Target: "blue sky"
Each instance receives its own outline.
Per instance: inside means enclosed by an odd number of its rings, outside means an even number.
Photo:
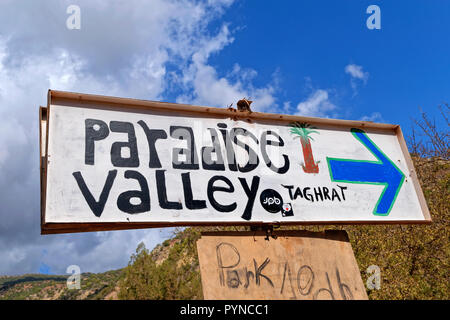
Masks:
[[[202,105],[225,107],[245,96],[253,99],[252,109],[260,111],[349,119],[361,119],[400,124],[407,134],[411,127],[411,117],[419,117],[419,106],[441,123],[437,106],[450,100],[450,44],[448,40],[450,28],[450,2],[446,0],[396,1],[305,0],[299,1],[187,0],[118,1],[86,0],[39,1],[25,0],[2,0],[0,4],[0,116],[3,120],[0,130],[0,274],[16,274],[36,272],[64,274],[68,265],[79,265],[82,272],[98,272],[125,266],[138,243],[142,241],[150,248],[171,236],[172,229],[124,231],[44,236],[40,236],[39,215],[38,106],[46,104],[47,89],[52,89]],[[71,31],[66,27],[67,7],[73,4],[81,9],[81,29]],[[366,26],[368,5],[378,5],[381,11],[381,30],[369,30]]]
[[[209,62],[220,76],[226,77],[236,64],[258,73],[251,81],[255,86],[274,85],[274,107],[266,111],[283,113],[300,114],[296,108],[297,104],[307,100],[319,89],[328,92],[328,101],[336,107],[334,112],[310,114],[345,119],[360,119],[400,124],[407,135],[411,131],[412,118],[420,118],[420,110],[424,110],[443,127],[437,106],[449,102],[450,44],[447,40],[450,27],[450,1],[416,1],[294,1],[281,3],[274,1],[240,1],[234,2],[221,18],[209,24],[208,31],[216,34],[224,22],[229,28],[233,41],[216,54],[211,55]],[[381,30],[369,30],[366,26],[366,21],[370,15],[366,13],[366,8],[373,4],[379,5],[381,12]],[[359,66],[365,75],[363,80],[352,77],[345,69],[349,65]],[[176,101],[176,96],[179,92],[166,92],[165,100]],[[289,108],[282,107],[288,102]]]
[[[331,92],[330,100],[342,109],[339,113],[340,118],[358,119],[376,112],[380,112],[383,121],[400,124],[407,130],[411,123],[410,116],[418,116],[419,106],[434,115],[438,105],[449,101],[450,43],[447,39],[450,28],[450,1],[294,1],[281,4],[275,1],[260,2],[256,1],[237,2],[224,16],[224,20],[229,21],[230,29],[236,28],[233,34],[235,41],[209,60],[222,74],[231,69],[236,61],[241,65],[259,71],[255,84],[269,82],[275,71],[279,77],[278,103],[290,100],[292,105],[307,99],[313,89],[325,89]],[[347,64],[360,65],[368,75],[366,83],[358,82],[356,96],[350,85],[350,76],[343,71]],[[381,30],[369,30],[366,26],[366,19],[370,16],[365,9],[371,4],[378,4],[381,10]]]

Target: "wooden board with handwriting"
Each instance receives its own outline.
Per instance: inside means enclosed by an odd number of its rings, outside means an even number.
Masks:
[[[252,299],[311,299],[318,300],[331,299],[336,300],[359,299],[367,299],[366,291],[346,231],[309,232],[305,231],[279,231],[274,233],[275,237],[269,237],[263,232],[225,232],[203,233],[197,244],[204,298],[209,299],[237,299],[241,300]]]

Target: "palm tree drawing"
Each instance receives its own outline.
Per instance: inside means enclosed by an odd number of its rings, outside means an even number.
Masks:
[[[304,164],[302,164],[303,169],[305,173],[319,173],[319,168],[317,164],[314,160],[310,140],[314,141],[314,139],[310,136],[313,132],[319,134],[319,132],[312,129],[318,129],[306,123],[295,122],[291,124],[291,128],[290,133],[296,136],[293,138],[300,138],[304,159]]]

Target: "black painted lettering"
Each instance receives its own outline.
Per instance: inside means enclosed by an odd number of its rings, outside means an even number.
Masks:
[[[104,121],[95,119],[85,119],[85,164],[90,165],[94,165],[95,159],[95,142],[106,138],[109,134],[109,130],[108,126]]]
[[[267,147],[268,145],[281,147],[284,146],[284,141],[276,132],[269,130],[265,132],[264,132],[261,137],[261,152],[264,160],[267,166],[273,171],[280,174],[283,174],[287,172],[290,164],[288,156],[284,154],[282,155],[284,159],[284,165],[278,169],[271,161],[267,152]],[[270,140],[269,141],[267,137],[268,135],[272,135],[276,137],[279,141]]]
[[[260,179],[258,176],[254,176],[252,180],[252,182],[251,187],[249,187],[245,178],[239,178],[239,180],[248,198],[247,204],[244,211],[243,215],[241,216],[243,219],[248,221],[251,220],[252,212],[253,207],[256,196],[258,190]]]
[[[250,137],[252,139],[258,144],[258,139],[249,131],[243,128],[233,128],[230,133],[231,138],[236,145],[240,147],[246,151],[249,159],[247,163],[242,168],[238,163],[238,168],[240,172],[249,172],[253,170],[258,166],[259,162],[259,158],[255,151],[247,144],[238,139],[238,136],[241,135],[246,137]]]
[[[246,266],[244,269],[244,271],[246,282],[244,285],[244,288],[248,288],[248,287],[250,283],[250,278],[254,279],[253,278],[255,277],[253,272],[252,271],[248,271]]]
[[[354,299],[351,291],[348,285],[347,285],[341,281],[341,277],[340,276],[339,271],[336,267],[336,276],[337,280],[341,295],[344,300],[352,300]]]
[[[303,198],[303,194],[301,188],[299,187],[297,187],[294,195],[294,201],[299,195],[302,199]]]
[[[182,204],[180,202],[174,201],[168,201],[167,196],[165,177],[165,171],[167,170],[156,170],[155,173],[158,197],[159,204],[162,209],[179,210],[183,209],[182,208]]]
[[[227,270],[227,286],[230,288],[238,288],[241,283],[237,270]]]
[[[288,280],[291,288],[292,297],[291,295],[290,299],[296,299],[296,296],[295,291],[292,284],[292,277],[290,268],[288,262],[285,262],[284,272],[283,275],[282,286],[280,292],[280,294],[283,294],[284,288],[286,281],[286,276],[288,276]]]
[[[332,200],[333,202],[336,197],[340,203],[341,201],[341,200],[338,193],[336,189],[333,188],[332,191]]]
[[[237,206],[236,201],[228,205],[224,205],[217,202],[217,201],[214,197],[214,192],[221,192],[234,193],[234,187],[230,180],[223,176],[214,176],[209,180],[207,190],[208,199],[215,210],[222,212],[230,212],[235,210]],[[223,187],[213,185],[217,181],[222,181],[229,187]]]
[[[330,296],[332,300],[335,300],[335,298],[331,285],[328,273],[326,272],[327,283],[328,285],[328,289],[326,288],[322,288],[320,289],[314,294],[313,299],[316,300],[317,300],[320,293],[323,292],[327,292]]]
[[[329,189],[327,187],[323,187],[323,195],[325,200],[331,200],[329,193]]]
[[[109,171],[103,188],[98,201],[97,202],[88,188],[82,176],[81,172],[77,171],[72,173],[79,187],[82,194],[90,208],[96,217],[100,217],[103,211],[111,189],[114,181],[117,174],[117,169]]]
[[[267,266],[270,261],[269,257],[268,259],[267,257],[262,264],[258,267],[255,259],[253,259],[255,271],[255,277],[256,283],[259,287],[261,279],[259,278],[263,278],[266,279],[271,286],[274,287],[273,283],[269,277],[263,274],[262,273],[263,269]]]
[[[138,153],[137,144],[134,127],[132,123],[128,122],[114,121],[110,121],[110,128],[111,132],[126,133],[128,136],[128,142],[114,142],[111,147],[111,161],[114,167],[139,167],[139,160]],[[129,151],[129,157],[122,157],[122,150],[127,147]]]
[[[221,147],[217,132],[214,128],[208,128],[211,135],[212,147],[204,147],[201,149],[202,159],[202,167],[206,170],[225,171],[224,159],[222,154]],[[217,159],[212,161],[212,155],[215,154]]]
[[[311,267],[307,265],[303,265],[298,271],[297,276],[297,286],[300,293],[301,294],[305,296],[310,294],[311,291],[313,287],[315,275]]]
[[[150,197],[149,190],[146,178],[138,172],[133,170],[126,170],[123,176],[127,179],[133,179],[137,180],[140,186],[140,190],[131,190],[121,193],[118,197],[117,201],[117,205],[120,210],[129,214],[136,214],[150,211]],[[130,200],[135,198],[139,198],[140,202],[139,204],[132,204]]]
[[[173,152],[172,157],[173,168],[178,169],[191,170],[195,170],[199,169],[199,165],[194,136],[193,129],[189,127],[175,126],[170,126],[170,133],[171,137],[181,140],[185,140],[187,143],[187,148],[173,148]],[[180,156],[184,156],[186,158],[184,160],[180,160]]]
[[[227,125],[224,123],[219,123],[216,125],[220,128],[219,130],[221,133],[224,141],[226,152],[228,166],[231,171],[238,171],[235,154],[232,141],[229,134],[227,130],[226,131]]]
[[[315,196],[316,201],[319,201],[320,198],[320,201],[324,201],[322,191],[320,187],[316,187],[318,188],[313,188]]]
[[[239,252],[236,247],[229,243],[222,242],[216,246],[216,254],[219,272],[219,280],[221,285],[223,286],[225,285],[224,276],[224,269],[227,269],[236,267],[240,262],[240,256]],[[229,265],[225,265],[223,261],[222,254],[223,247],[229,247],[235,254],[235,256],[236,262]]]
[[[292,200],[294,200],[294,196],[292,190],[295,187],[292,185],[281,185],[285,188],[288,189],[290,198]]]
[[[303,190],[303,194],[305,199],[309,201],[314,202],[314,198],[308,191],[312,188],[308,187],[305,187]]]
[[[148,141],[149,151],[149,168],[160,168],[162,167],[155,144],[158,139],[167,139],[167,134],[164,130],[160,129],[149,129],[145,122],[141,120],[137,122],[143,129],[146,135],[147,141]]]
[[[345,190],[348,188],[343,186],[337,185],[340,189],[341,191],[342,198],[345,202],[346,199],[345,198],[344,190]]]
[[[191,181],[190,177],[190,173],[184,173],[180,176],[182,176],[183,190],[184,190],[185,204],[186,208],[193,210],[203,209],[207,207],[206,205],[206,201],[204,200],[194,200],[193,198]]]

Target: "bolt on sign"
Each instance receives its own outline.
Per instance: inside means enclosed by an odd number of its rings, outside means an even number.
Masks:
[[[431,219],[399,126],[366,122],[313,118],[177,104],[64,92],[49,90],[47,108],[40,108],[41,168],[41,233],[53,233],[196,225],[307,224],[372,223],[428,223]]]
[[[203,233],[197,244],[204,299],[256,299],[333,300],[367,300],[367,294],[346,232],[337,230],[324,232],[292,231],[277,231],[277,239],[267,239],[263,232],[219,232]]]

